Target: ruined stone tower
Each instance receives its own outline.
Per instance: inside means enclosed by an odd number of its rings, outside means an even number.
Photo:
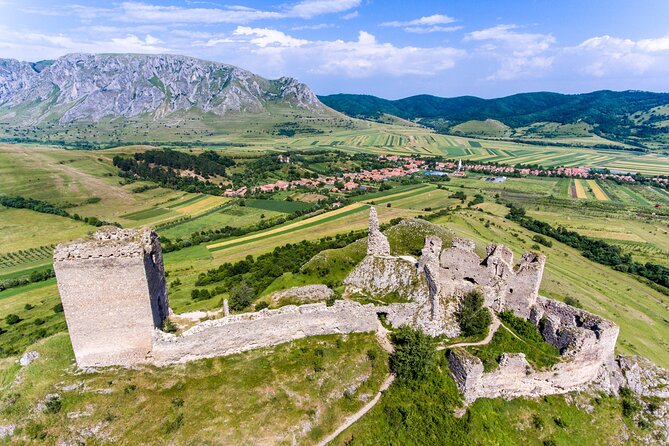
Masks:
[[[374,207],[371,207],[369,217],[368,245],[367,254],[375,256],[390,256],[390,248],[388,240],[384,234],[379,229],[379,223],[377,213]]]
[[[113,227],[103,227],[87,240],[58,245],[54,254],[54,268],[68,328],[77,363],[80,367],[93,366],[126,365],[141,362],[152,349],[153,328],[161,326],[169,311],[162,254],[157,234],[151,230],[138,231]]]

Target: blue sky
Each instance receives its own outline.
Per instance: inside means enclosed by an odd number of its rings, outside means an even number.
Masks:
[[[342,92],[371,94],[393,99],[423,93],[445,96],[470,95],[493,97],[528,91],[586,92],[599,89],[669,91],[669,1],[665,0],[558,0],[482,0],[405,1],[389,0],[298,0],[282,2],[230,0],[226,1],[181,1],[133,0],[113,2],[86,0],[0,0],[0,57],[32,61],[53,58],[72,52],[125,52],[182,54],[236,65],[267,77],[293,76],[310,85],[319,95]]]

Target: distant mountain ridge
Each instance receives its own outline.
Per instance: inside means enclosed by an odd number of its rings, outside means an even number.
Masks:
[[[28,125],[49,122],[64,124],[80,121],[98,122],[103,118],[130,118],[145,114],[157,119],[179,111],[194,109],[221,116],[231,112],[259,113],[266,110],[268,105],[278,103],[316,114],[326,109],[309,87],[292,78],[284,77],[277,80],[268,80],[235,66],[174,55],[103,54],[69,54],[56,60],[33,63],[0,58],[0,120],[20,125]]]
[[[590,93],[569,95],[549,92],[525,93],[494,99],[484,99],[472,96],[445,98],[428,95],[419,95],[397,100],[389,100],[367,95],[339,94],[318,97],[322,102],[336,110],[351,116],[372,119],[382,114],[391,114],[405,119],[416,120],[439,131],[458,133],[458,125],[471,121],[496,120],[513,129],[529,127],[530,133],[536,133],[538,123],[557,123],[562,125],[584,123],[591,125],[593,133],[612,139],[631,142],[638,142],[666,135],[669,130],[669,93],[657,93],[638,91],[625,91],[619,92],[602,90]],[[512,131],[508,136],[514,136]]]

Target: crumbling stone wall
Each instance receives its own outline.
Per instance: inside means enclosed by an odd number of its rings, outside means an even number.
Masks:
[[[498,368],[491,372],[485,373],[480,359],[461,350],[452,350],[448,355],[449,366],[458,386],[463,394],[466,402],[470,403],[479,398],[513,398],[521,396],[536,396],[564,393],[582,389],[596,382],[602,389],[616,391],[610,380],[615,367],[614,358],[614,350],[619,330],[617,325],[595,315],[543,297],[539,297],[532,316],[535,323],[539,323],[545,340],[560,348],[563,360],[548,370],[537,371],[527,361],[523,353],[504,353],[500,361]]]
[[[238,353],[258,348],[267,347],[310,336],[374,331],[379,326],[375,308],[371,305],[364,305],[350,301],[337,300],[330,308],[324,303],[309,304],[298,306],[287,306],[274,310],[263,310],[258,312],[239,314],[202,322],[180,335],[174,335],[155,330],[153,349],[148,360],[158,366]]]
[[[169,311],[161,249],[158,237],[154,231],[137,231],[112,227],[104,227],[87,240],[58,245],[54,254],[54,268],[70,337],[78,365],[82,367],[91,366],[128,365],[141,361],[152,348],[153,329],[161,326]]]
[[[475,244],[471,241],[458,239],[454,239],[451,248],[442,251],[440,258],[440,265],[443,269],[444,285],[451,295],[458,291],[467,292],[475,288],[480,288],[485,296],[486,305],[495,311],[512,310],[517,317],[529,318],[531,310],[536,303],[546,258],[542,254],[526,253],[522,256],[521,261],[517,269],[513,269],[513,253],[508,247],[498,244],[489,244],[486,250],[487,256],[482,260],[475,251]]]

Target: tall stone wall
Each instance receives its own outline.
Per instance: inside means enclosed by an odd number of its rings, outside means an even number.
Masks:
[[[276,310],[263,310],[259,312],[234,315],[203,322],[179,335],[168,334],[156,329],[150,361],[158,365],[181,363],[206,358],[233,354],[259,348],[272,346],[310,336],[376,331],[378,324],[375,308],[371,305],[363,305],[350,301],[337,300],[333,306],[329,307],[322,303],[282,307]]]
[[[542,254],[526,253],[522,256],[518,269],[514,269],[513,254],[511,250],[503,245],[497,244],[488,245],[486,258],[482,259],[476,254],[474,242],[454,238],[451,248],[442,251],[440,258],[444,287],[452,294],[458,291],[466,292],[475,288],[481,289],[485,297],[486,305],[495,311],[511,310],[517,317],[529,318],[531,311],[537,299],[546,259]]]
[[[57,246],[54,255],[54,267],[69,333],[77,362],[80,367],[93,366],[128,365],[140,362],[152,349],[153,328],[161,326],[169,311],[161,249],[157,235],[152,231],[136,231],[111,227],[99,229],[91,239]]]
[[[532,316],[536,324],[542,321],[542,334],[547,342],[551,343],[561,350],[562,360],[548,370],[535,370],[522,353],[506,353],[502,355],[498,368],[491,372],[485,373],[480,359],[462,350],[452,350],[448,357],[450,370],[466,400],[469,404],[479,398],[513,398],[521,396],[537,396],[581,390],[597,382],[604,390],[615,390],[609,381],[615,369],[614,350],[619,330],[618,326],[593,314],[577,309],[556,301],[539,297]]]

